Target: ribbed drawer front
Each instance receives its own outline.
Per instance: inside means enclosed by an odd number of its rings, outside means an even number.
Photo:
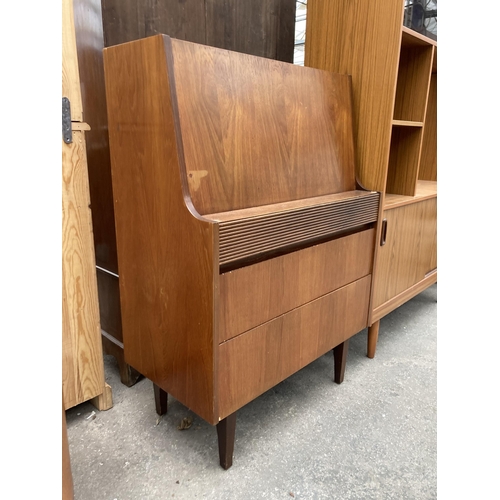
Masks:
[[[365,196],[345,199],[327,204],[308,206],[282,212],[278,212],[254,217],[219,222],[219,262],[222,266],[294,245],[305,243],[377,221],[379,198],[379,193],[367,192]]]
[[[232,271],[220,275],[219,343],[225,341],[261,324],[371,273],[375,233],[374,228],[347,236]]]

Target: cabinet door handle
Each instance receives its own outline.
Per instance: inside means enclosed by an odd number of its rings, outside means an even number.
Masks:
[[[381,246],[385,245],[386,241],[387,233],[387,219],[383,219],[382,224],[381,237],[380,246]]]

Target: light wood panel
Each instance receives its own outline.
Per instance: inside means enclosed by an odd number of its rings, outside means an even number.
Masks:
[[[70,100],[71,106],[71,121],[83,121],[83,115],[80,84],[80,79],[76,43],[76,39],[74,23],[73,0],[62,0],[62,97],[66,97]]]
[[[395,208],[401,206],[411,204],[425,199],[437,197],[437,182],[433,181],[417,180],[416,187],[415,196],[409,196],[385,193],[384,208],[387,209]]]
[[[190,197],[196,210],[202,215],[306,198],[356,189],[354,173],[354,149],[352,131],[350,77],[286,64],[275,61],[176,40],[172,40],[173,52],[173,65],[177,91],[177,101]]]
[[[218,382],[220,389],[219,419],[222,419],[339,344],[356,332],[366,327],[371,276],[368,276],[292,311],[224,343],[219,346],[219,359]]]
[[[426,274],[433,270],[435,264],[436,242],[437,200],[434,198],[385,211],[384,216],[387,220],[387,233],[386,244],[378,249],[377,275],[374,284],[374,291],[373,308],[375,309],[425,278]]]
[[[371,273],[375,231],[372,229],[341,238],[223,274],[220,277],[220,311],[219,342],[223,342],[279,315],[302,305]]]
[[[104,75],[102,52],[104,47],[101,8],[101,0],[73,0],[74,10],[75,35],[81,88],[85,90],[82,94],[82,107],[85,120],[90,126],[90,131],[85,135],[89,181],[90,197],[92,205],[92,219],[94,235],[94,245],[97,265],[115,273],[118,272],[117,262],[113,199],[107,123]]]
[[[388,164],[386,193],[397,194],[408,196],[415,196],[419,163],[421,149],[423,132],[421,128],[400,127],[394,126],[392,131],[390,155]]]
[[[167,59],[163,37],[154,37],[104,49],[109,126],[116,219],[124,350],[127,362],[213,425],[214,383],[213,309],[215,280],[218,275],[217,256],[213,249],[215,225],[192,216],[184,200],[180,170],[181,155],[176,142],[176,125],[172,107],[170,83],[167,73]],[[172,233],[172,224],[183,229]],[[186,315],[187,308],[194,313]]]
[[[423,140],[422,153],[419,169],[419,179],[430,181],[437,181],[437,73],[433,73],[431,77],[429,96],[425,121]]]
[[[404,290],[400,293],[392,297],[372,311],[370,322],[373,326],[371,328],[378,328],[376,325],[380,319],[388,314],[432,285],[437,282],[437,268],[415,284]],[[370,328],[368,338],[369,346],[369,357],[373,358],[375,353],[376,341],[375,334],[379,332],[370,332]]]
[[[63,321],[63,390],[65,409],[102,394],[105,389],[104,374],[97,297],[97,290],[92,233],[84,132],[74,131],[72,144],[62,143],[62,229]]]
[[[352,83],[354,106],[354,127],[356,142],[357,174],[363,186],[372,190],[385,191],[386,167],[388,162],[397,72],[403,15],[403,2],[399,0],[387,0],[383,2],[368,2],[361,0],[314,0],[308,4],[306,45],[305,43],[305,65],[340,73],[352,75]]]

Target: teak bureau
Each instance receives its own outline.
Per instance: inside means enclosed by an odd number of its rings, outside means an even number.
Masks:
[[[221,466],[227,469],[232,463],[236,411],[287,377],[334,348],[336,382],[342,382],[348,339],[367,326],[376,221],[379,213],[379,193],[365,190],[356,185],[350,77],[178,40],[160,35],[104,49],[104,56],[125,357],[129,364],[154,382],[158,413],[165,412],[168,392],[212,425],[217,425]]]

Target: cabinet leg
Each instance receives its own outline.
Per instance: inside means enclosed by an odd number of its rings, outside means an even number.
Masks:
[[[104,385],[103,392],[99,395],[89,400],[91,404],[92,404],[100,411],[104,411],[108,410],[113,407],[112,390],[110,386],[106,382]]]
[[[218,443],[219,451],[220,464],[225,470],[229,469],[232,465],[235,435],[236,419],[236,412],[235,412],[222,420],[217,424]]]
[[[121,382],[128,387],[133,386],[142,376],[141,374],[125,362],[124,352],[122,343],[102,330],[102,337],[103,353],[115,357],[119,368]]]
[[[367,353],[367,357],[374,358],[375,354],[378,337],[380,323],[380,319],[368,328],[368,336]]]
[[[347,355],[348,351],[349,339],[348,339],[333,349],[334,361],[334,380],[337,384],[341,384],[344,379],[345,370]]]
[[[157,414],[161,416],[167,413],[168,405],[167,406],[168,398],[168,393],[155,384],[153,384],[156,410]]]

